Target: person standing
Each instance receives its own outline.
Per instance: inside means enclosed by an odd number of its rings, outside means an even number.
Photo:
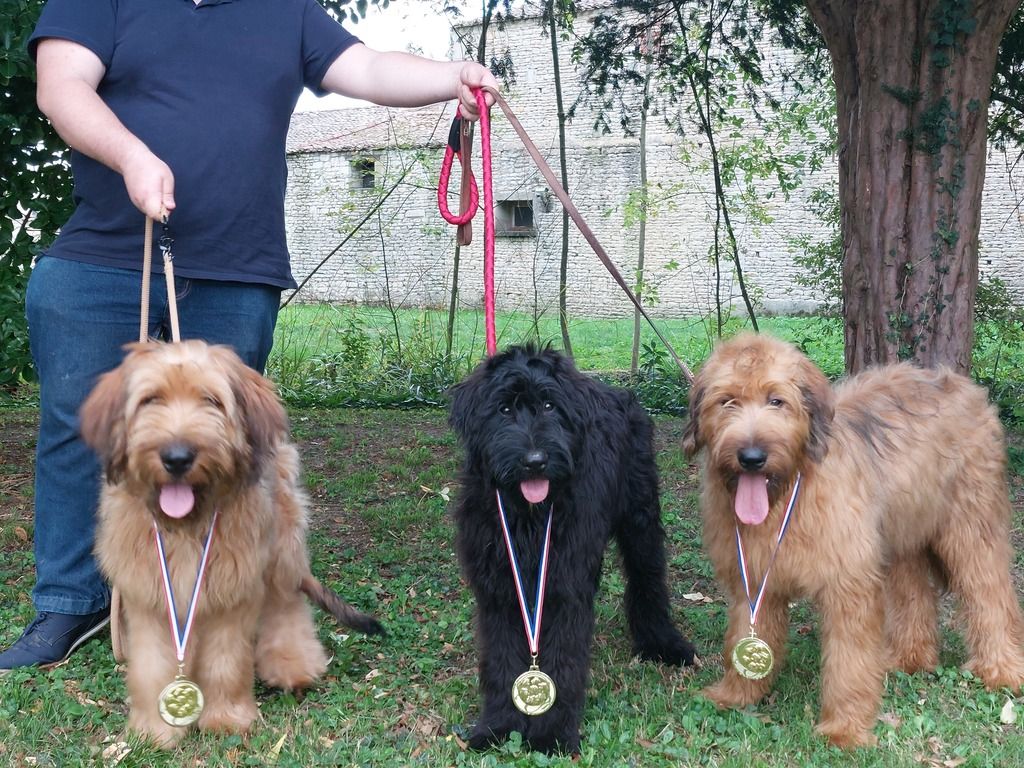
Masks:
[[[124,345],[138,338],[145,216],[171,223],[180,336],[231,345],[250,366],[262,373],[271,349],[281,290],[294,287],[285,237],[286,136],[292,111],[304,86],[319,94],[336,93],[393,107],[411,107],[457,99],[467,120],[479,117],[473,89],[498,84],[487,68],[472,62],[437,61],[405,53],[376,51],[362,44],[314,0],[49,0],[28,43],[37,68],[37,104],[70,147],[76,208],[52,245],[34,264],[26,297],[30,344],[40,382],[40,423],[36,457],[34,542],[37,580],[31,597],[38,614],[12,646],[0,653],[0,674],[15,668],[59,663],[109,623],[109,592],[92,557],[93,535],[101,473],[98,461],[78,435],[78,408],[100,375],[121,363]],[[162,280],[154,280],[147,327],[152,338],[169,338],[168,300]]]

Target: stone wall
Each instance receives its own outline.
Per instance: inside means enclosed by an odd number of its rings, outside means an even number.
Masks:
[[[447,306],[453,270],[456,230],[441,219],[436,206],[437,177],[453,109],[450,105],[416,110],[390,110],[375,107],[295,114],[289,139],[288,233],[296,278],[301,281],[347,237],[352,236],[318,271],[299,295],[305,301],[380,303],[387,299],[404,306]],[[732,276],[716,289],[709,251],[713,236],[713,181],[698,137],[685,142],[666,128],[663,116],[652,116],[648,125],[648,175],[653,197],[661,201],[648,222],[646,244],[647,279],[658,291],[653,314],[684,315],[710,312],[717,292],[738,307],[739,292]],[[553,312],[557,302],[562,210],[499,110],[493,110],[492,143],[496,202],[528,201],[533,204],[535,233],[496,238],[497,309]],[[624,224],[629,194],[639,189],[639,145],[636,138],[599,134],[592,129],[594,114],[582,108],[568,128],[569,191],[578,208],[627,279],[636,267],[638,227]],[[792,238],[824,231],[809,209],[807,197],[814,187],[835,184],[835,164],[812,176],[788,199],[766,182],[757,185],[769,220],[759,221],[741,209],[731,211],[744,272],[764,311],[789,313],[816,309],[821,298],[796,283]],[[529,134],[557,172],[557,126],[548,38],[542,36],[536,18],[491,28],[488,51],[511,52],[518,80],[505,95]],[[1011,171],[1003,154],[992,153],[986,183],[981,232],[981,271],[1001,277],[1021,299],[1024,293],[1024,174]],[[630,304],[570,222],[568,309],[573,316],[619,316],[632,312]],[[479,307],[482,301],[482,214],[474,220],[474,243],[461,249],[459,284],[462,306]],[[562,73],[567,103],[573,101],[580,88],[575,71]],[[373,189],[358,188],[368,160],[373,161]],[[457,209],[458,163],[451,179],[450,208]],[[744,142],[758,135],[757,121],[749,115]],[[570,59],[568,42],[559,50],[563,68]],[[473,158],[479,176],[479,136]],[[577,19],[578,28],[588,23],[587,13]]]

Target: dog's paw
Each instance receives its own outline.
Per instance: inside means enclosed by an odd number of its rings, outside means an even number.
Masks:
[[[198,724],[201,730],[226,733],[243,733],[248,731],[260,715],[254,701],[228,703],[222,706],[207,706],[204,710]]]
[[[256,651],[256,675],[268,685],[283,690],[302,690],[308,688],[326,672],[328,660],[325,650],[315,635],[315,629],[311,621],[303,621],[288,629],[276,628],[272,631],[264,632]]]
[[[764,697],[765,691],[749,682],[738,678],[734,681],[732,677],[726,676],[714,685],[704,688],[701,692],[703,696],[719,707],[732,709],[739,708],[755,704]]]
[[[174,728],[173,730],[167,731],[163,730],[157,733],[153,732],[149,732],[141,735],[157,747],[163,750],[173,750],[184,737],[186,730],[181,728]]]
[[[572,755],[578,755],[580,751],[580,739],[579,734],[567,734],[557,736],[551,735],[537,736],[533,735],[526,741],[527,745],[531,750],[551,755],[557,754]]]
[[[637,646],[634,650],[634,654],[642,660],[678,666],[691,666],[695,663],[696,649],[687,639],[677,634],[665,644]]]
[[[891,661],[890,668],[900,670],[908,674],[915,674],[921,672],[933,672],[939,663],[938,651],[936,647],[913,648],[894,656]]]
[[[184,737],[188,729],[169,725],[159,718],[147,719],[132,712],[129,717],[129,729],[160,749],[169,750],[174,748]]]
[[[294,691],[303,690],[310,687],[326,672],[327,660],[324,654],[317,656],[298,656],[286,657],[279,655],[270,659],[261,659],[257,666],[257,676],[269,686],[288,691]]]
[[[873,747],[877,745],[877,738],[874,733],[869,730],[846,721],[830,720],[823,720],[814,728],[818,733],[826,737],[831,745],[844,749],[853,749],[861,747]]]
[[[470,749],[477,751],[486,750],[504,741],[508,737],[509,731],[499,732],[481,723],[477,723],[472,729],[465,740]]]
[[[981,681],[988,690],[997,690],[1007,688],[1017,691],[1024,687],[1024,664],[1016,654],[1012,654],[1007,658],[996,664],[983,662],[975,659],[965,665],[965,668]]]

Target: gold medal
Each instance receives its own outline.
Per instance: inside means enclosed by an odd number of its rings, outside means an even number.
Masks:
[[[184,727],[193,724],[199,719],[204,707],[204,697],[198,685],[185,677],[185,654],[192,627],[217,515],[216,507],[204,545],[192,594],[188,604],[185,625],[180,629],[177,615],[165,549],[159,527],[154,519],[155,539],[174,646],[178,663],[178,670],[174,680],[161,691],[158,697],[158,708],[161,718],[171,726]]]
[[[159,713],[164,721],[173,726],[184,727],[196,722],[199,718],[204,706],[204,698],[200,688],[194,683],[183,676],[179,675],[161,691],[158,700]]]
[[[513,580],[531,654],[532,662],[528,670],[517,677],[513,684],[511,693],[513,702],[518,710],[529,716],[538,716],[548,711],[556,701],[556,687],[552,678],[538,668],[537,661],[540,644],[540,632],[552,531],[553,504],[548,511],[544,542],[538,567],[536,604],[532,613],[528,605],[500,493],[496,491],[500,522],[512,570]]]
[[[768,676],[773,669],[774,657],[771,647],[756,635],[754,628],[766,589],[769,575],[787,529],[798,497],[801,483],[801,476],[798,472],[780,527],[775,544],[770,556],[755,599],[751,599],[747,565],[738,523],[735,528],[738,563],[750,613],[750,635],[738,641],[732,650],[731,663],[738,674],[747,679],[760,680]]]
[[[516,678],[512,690],[512,698],[515,705],[520,711],[529,716],[537,716],[549,710],[556,700],[556,690],[554,681],[534,664],[525,672]]]
[[[769,675],[772,670],[774,662],[773,653],[769,645],[752,631],[750,636],[742,639],[734,646],[732,653],[732,665],[737,672],[746,679],[759,680]]]

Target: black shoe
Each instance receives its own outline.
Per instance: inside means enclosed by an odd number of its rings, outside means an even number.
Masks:
[[[98,612],[84,615],[74,615],[45,612],[39,612],[34,620],[27,626],[22,635],[14,644],[0,654],[0,676],[16,668],[37,666],[44,667],[51,666],[64,661],[79,647],[106,627],[110,621],[109,607]]]

